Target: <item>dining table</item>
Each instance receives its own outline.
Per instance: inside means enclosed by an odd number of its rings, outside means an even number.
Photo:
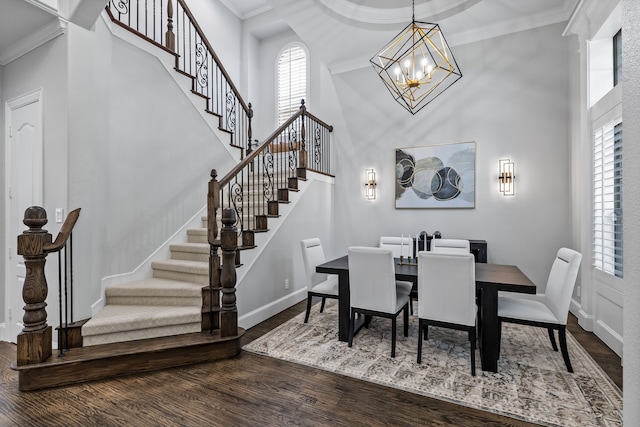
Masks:
[[[500,323],[498,317],[498,291],[531,294],[536,294],[536,286],[531,281],[517,266],[496,264],[475,263],[475,277],[478,300],[479,323],[478,321],[479,348],[481,357],[482,370],[496,373],[500,350]],[[338,317],[339,341],[348,341],[350,324],[350,299],[348,254],[316,266],[316,272],[337,275],[339,280]],[[413,263],[406,260],[394,259],[396,280],[410,281],[414,286],[414,292],[417,292],[418,271],[417,263],[413,257]],[[365,319],[361,318],[354,324],[354,334],[365,324]]]

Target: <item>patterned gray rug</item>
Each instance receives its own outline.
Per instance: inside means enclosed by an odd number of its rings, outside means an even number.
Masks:
[[[402,315],[398,322],[398,337],[395,360],[390,357],[391,320],[374,317],[369,329],[363,329],[355,336],[352,349],[338,339],[337,303],[328,301],[324,313],[318,313],[318,305],[314,306],[308,323],[304,324],[304,312],[256,340],[244,346],[244,350],[345,375],[418,394],[549,426],[622,426],[622,393],[572,336],[567,332],[568,347],[575,374],[567,373],[561,354],[552,350],[546,331],[540,328],[508,324],[503,327],[501,353],[497,373],[483,372],[480,368],[480,358],[477,352],[477,377],[472,377],[470,371],[469,343],[466,332],[431,327],[429,333],[429,340],[423,343],[423,359],[420,365],[416,364],[417,344],[417,316],[410,316],[409,338],[402,335]]]

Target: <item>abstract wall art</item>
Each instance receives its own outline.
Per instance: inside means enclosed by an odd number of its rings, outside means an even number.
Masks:
[[[475,208],[475,142],[465,142],[452,144],[396,149],[395,168],[395,208]]]

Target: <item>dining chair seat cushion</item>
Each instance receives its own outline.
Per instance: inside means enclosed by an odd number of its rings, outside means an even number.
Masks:
[[[338,296],[339,292],[339,281],[337,275],[328,275],[326,280],[314,285],[310,292],[314,293],[318,293]]]
[[[397,289],[396,292],[396,306],[395,311],[398,312],[407,304],[408,304],[410,299],[410,295],[405,292],[405,291],[401,289]]]
[[[413,288],[413,284],[410,282],[397,280],[396,283],[396,287],[398,291],[401,291],[406,294],[409,295],[411,294]]]
[[[537,300],[533,294],[529,299],[505,296],[499,296],[498,301],[498,317],[518,319],[534,322],[549,323],[564,323],[559,321],[549,307],[543,302],[544,296],[539,295]]]

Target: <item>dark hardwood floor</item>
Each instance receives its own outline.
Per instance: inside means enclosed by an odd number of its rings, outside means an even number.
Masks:
[[[0,426],[280,426],[443,426],[527,426],[531,424],[314,369],[245,352],[233,359],[46,390],[27,392],[18,392],[18,375],[8,367],[15,360],[16,346],[0,341]],[[618,386],[622,388],[622,370],[619,357],[591,333],[583,331],[577,324],[575,317],[570,315],[569,329]],[[304,310],[304,301],[295,306],[248,330],[243,339],[247,343]]]

